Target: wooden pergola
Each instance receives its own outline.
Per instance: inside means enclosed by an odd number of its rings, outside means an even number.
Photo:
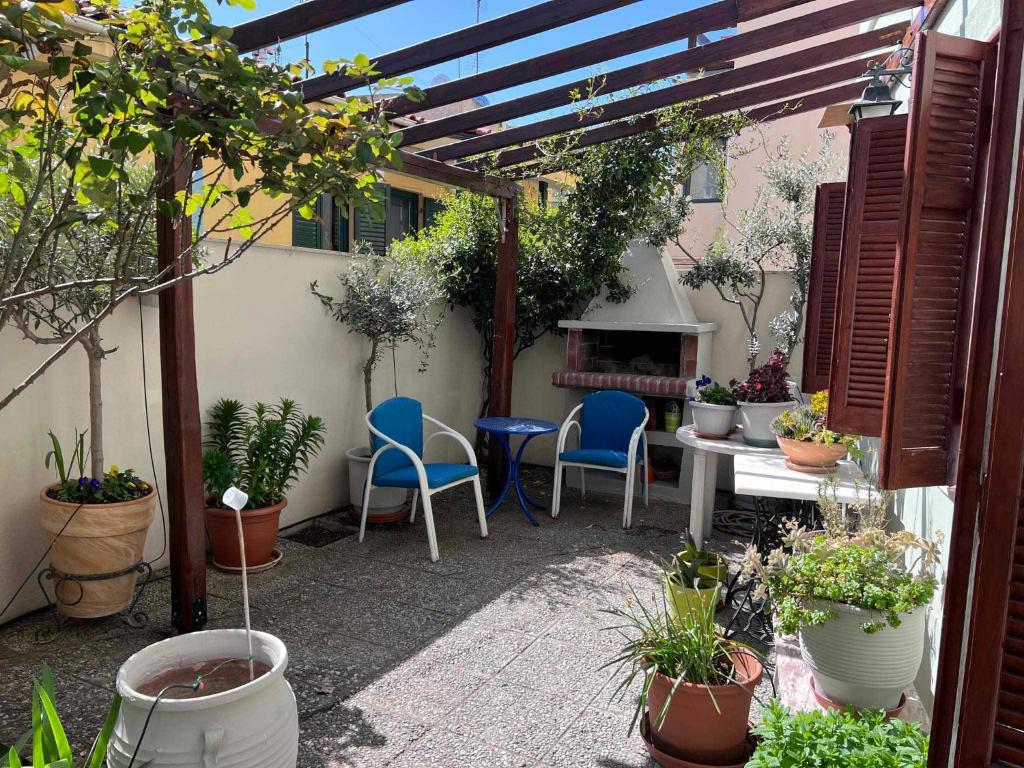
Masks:
[[[752,119],[766,121],[855,99],[861,93],[869,61],[883,59],[902,41],[907,26],[893,25],[792,52],[771,53],[773,49],[855,26],[889,13],[919,7],[923,0],[847,0],[800,16],[799,9],[811,0],[719,0],[672,16],[556,51],[426,88],[421,103],[398,96],[385,102],[386,113],[395,118],[470,99],[672,43],[686,44],[684,50],[607,72],[598,82],[607,94],[690,75],[684,79],[603,105],[598,112],[557,116],[511,127],[501,127],[506,121],[573,104],[573,91],[587,92],[590,79],[539,90],[528,95],[420,123],[403,130],[405,148],[448,137],[454,141],[432,149],[401,149],[401,172],[495,197],[499,202],[499,241],[490,414],[510,416],[515,326],[516,281],[519,252],[516,180],[536,174],[544,151],[540,141],[576,133],[579,146],[591,146],[658,128],[659,110],[700,98],[699,112],[709,115],[743,111]],[[205,548],[200,424],[191,282],[183,280],[160,297],[161,354],[172,582],[172,620],[184,632],[202,627],[206,620]],[[379,56],[374,65],[383,77],[399,76],[635,3],[639,0],[547,0],[530,7]],[[410,1],[406,0],[313,0],[236,26],[232,39],[242,52],[253,51]],[[161,220],[158,229],[160,265],[186,270],[178,256],[190,240],[189,223]],[[342,73],[312,77],[300,83],[307,103],[358,90],[364,83]],[[699,37],[786,10],[796,10],[798,14],[698,46]],[[504,178],[487,175],[479,171],[481,155],[494,156]],[[169,182],[163,193],[169,197],[189,182],[184,172]],[[736,58],[758,56],[758,62],[734,67]],[[467,133],[485,126],[493,129],[477,136]],[[696,76],[708,69],[717,74]]]

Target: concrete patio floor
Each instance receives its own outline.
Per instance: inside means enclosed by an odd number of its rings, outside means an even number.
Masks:
[[[542,515],[540,528],[531,527],[511,501],[489,519],[490,538],[480,540],[470,494],[456,490],[437,498],[435,507],[441,562],[430,562],[423,522],[370,529],[362,546],[352,534],[336,540],[322,525],[279,543],[285,558],[275,570],[250,577],[253,627],[279,635],[291,653],[288,676],[298,701],[300,724],[299,767],[309,768],[353,766],[568,767],[632,768],[651,765],[639,735],[627,736],[632,701],[612,698],[617,683],[602,665],[614,657],[620,638],[602,629],[615,621],[601,609],[623,606],[630,587],[650,598],[660,590],[655,561],[678,550],[687,518],[686,506],[652,501],[649,511],[637,502],[632,531],[621,530],[621,500],[566,491],[559,520]],[[52,613],[38,612],[0,627],[0,742],[9,743],[29,725],[32,678],[46,662],[56,675],[57,704],[76,749],[87,750],[110,702],[116,670],[130,653],[170,635],[168,579],[151,583],[141,602],[151,619],[146,629],[134,630],[117,619],[63,625],[55,642],[39,645],[35,635],[53,624]],[[209,570],[209,628],[242,626],[240,579]],[[550,471],[525,470],[527,489],[540,499],[550,498]],[[738,551],[723,538],[710,545],[718,551]]]

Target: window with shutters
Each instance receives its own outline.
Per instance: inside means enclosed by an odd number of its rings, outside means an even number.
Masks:
[[[292,246],[339,251],[344,252],[349,250],[349,218],[347,206],[339,207],[332,197],[324,195],[317,201],[314,218],[306,220],[296,210],[292,215]]]
[[[813,392],[828,388],[836,308],[846,189],[845,182],[820,184],[816,192],[813,226],[813,237],[809,276],[802,381],[803,392]]]
[[[903,202],[903,222],[896,266],[879,473],[879,485],[888,489],[947,484],[958,435],[963,396],[963,362],[970,330],[963,325],[970,316],[968,301],[972,276],[976,267],[979,221],[974,209],[981,209],[983,162],[990,128],[996,45],[930,32],[921,34],[915,61]]]
[[[853,129],[847,185],[829,383],[830,391],[828,421],[830,428],[844,433],[881,436],[893,280],[902,206],[904,153],[907,137],[907,116],[899,115],[860,120]]]
[[[375,253],[383,255],[391,241],[419,231],[419,196],[415,193],[399,190],[386,185],[378,185],[377,196],[381,204],[376,206],[362,206],[356,209],[355,228],[355,240],[367,243]]]
[[[423,203],[423,225],[425,229],[431,227],[434,223],[437,217],[444,208],[444,203],[440,200],[429,198],[424,198]]]

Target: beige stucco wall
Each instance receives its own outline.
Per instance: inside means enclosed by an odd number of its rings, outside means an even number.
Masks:
[[[291,493],[281,522],[283,526],[349,503],[344,451],[364,441],[361,367],[367,343],[329,318],[309,292],[309,281],[316,279],[329,292],[338,286],[335,276],[344,266],[348,256],[324,251],[256,246],[239,262],[220,273],[195,281],[198,383],[203,413],[220,396],[236,397],[246,402],[292,397],[310,413],[324,417],[327,425],[327,446]],[[0,488],[4,488],[0,523],[0,600],[4,602],[45,548],[45,538],[37,522],[37,495],[52,477],[43,467],[48,428],[69,440],[75,426],[88,427],[87,381],[84,355],[74,349],[0,415]],[[480,405],[481,371],[479,338],[464,312],[445,315],[426,373],[417,373],[419,357],[412,349],[398,350],[398,382],[401,393],[423,400],[425,409],[468,435]],[[105,343],[119,348],[104,365],[105,450],[108,463],[135,468],[145,479],[153,476],[147,453],[139,335],[139,304],[130,301],[102,326]],[[150,411],[158,482],[163,481],[160,375],[156,306],[144,306]],[[5,391],[23,378],[46,354],[9,329],[0,334],[0,388]],[[380,400],[393,394],[393,368],[389,357],[381,363],[374,394]],[[42,604],[33,582],[3,621]],[[146,545],[146,557],[155,557],[161,550],[161,527],[155,522]]]

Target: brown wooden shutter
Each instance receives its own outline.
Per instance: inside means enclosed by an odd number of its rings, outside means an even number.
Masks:
[[[948,484],[952,456],[956,449],[963,398],[962,362],[968,340],[970,279],[976,268],[977,245],[975,205],[980,211],[984,152],[990,129],[996,45],[945,35],[930,31],[921,34],[915,59],[904,190],[904,218],[897,260],[878,483],[888,489]]]
[[[905,145],[907,136],[907,116],[897,116],[860,120],[853,129],[847,185],[836,313],[829,384],[830,391],[828,421],[830,428],[846,433],[879,436],[881,432],[893,278],[900,223]]]
[[[802,379],[803,392],[815,392],[828,387],[838,286],[839,268],[845,203],[846,185],[843,181],[818,185],[816,193],[813,228],[813,237],[808,286]]]

